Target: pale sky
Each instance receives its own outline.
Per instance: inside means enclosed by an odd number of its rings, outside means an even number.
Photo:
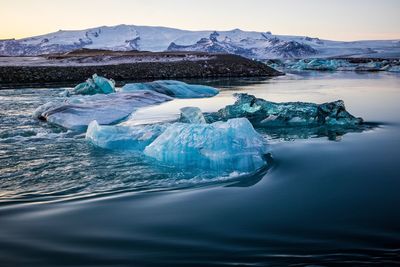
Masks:
[[[400,39],[400,0],[238,0],[106,0],[0,0],[0,39],[25,37],[53,32],[59,30],[82,29],[106,25],[129,24],[138,25],[161,26],[192,30],[227,30],[238,28],[243,30],[270,31],[275,34],[304,35],[335,40]]]

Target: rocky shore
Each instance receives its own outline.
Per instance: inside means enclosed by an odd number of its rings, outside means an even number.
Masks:
[[[197,78],[214,77],[257,77],[282,75],[282,73],[262,63],[244,58],[236,55],[224,54],[213,54],[197,52],[161,52],[157,53],[149,52],[118,52],[95,50],[96,51],[81,50],[75,52],[37,57],[0,57],[0,88],[11,88],[27,86],[38,87],[46,85],[73,85],[90,77],[93,73],[116,80],[118,85],[122,85],[128,81],[140,81],[160,79]]]

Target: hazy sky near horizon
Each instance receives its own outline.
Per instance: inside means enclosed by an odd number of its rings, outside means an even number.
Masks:
[[[400,0],[251,0],[239,1],[229,0],[107,0],[0,0],[0,39],[19,38],[48,33],[61,29],[65,30],[82,29],[106,25],[128,24],[172,27],[191,30],[227,30],[238,28],[245,30],[264,31],[271,31],[276,34],[303,35],[335,40],[390,39],[400,39]]]

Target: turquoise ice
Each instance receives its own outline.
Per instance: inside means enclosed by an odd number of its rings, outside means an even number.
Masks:
[[[320,104],[301,102],[294,102],[276,103],[257,98],[255,96],[246,94],[236,94],[237,101],[232,105],[229,105],[217,112],[206,114],[206,119],[211,122],[243,117],[247,118],[254,124],[258,126],[271,127],[292,127],[299,126],[303,127],[326,126],[352,127],[363,123],[363,119],[355,117],[345,110],[344,102],[340,100],[332,102]]]
[[[66,90],[63,94],[67,96],[74,95],[84,95],[105,94],[109,94],[115,92],[115,83],[111,78],[110,80],[96,74],[93,75],[93,76],[86,81],[75,86],[72,90]]]
[[[145,147],[153,141],[166,129],[167,125],[163,124],[145,125],[130,126],[116,125],[99,125],[97,121],[92,121],[89,125],[86,134],[86,139],[96,146],[103,148],[109,149],[128,150],[132,150],[143,151]]]
[[[264,140],[254,129],[251,123],[245,118],[231,119],[226,122],[217,122],[210,124],[198,124],[176,123],[171,125],[144,150],[144,154],[168,165],[188,169],[197,168],[211,170],[218,172],[251,172],[263,167],[266,163],[267,146]]]
[[[185,123],[179,122],[162,124],[140,125],[127,125],[123,124],[113,125],[100,125],[96,120],[90,123],[86,132],[86,139],[94,145],[102,148],[118,150],[127,150],[141,152],[165,165],[185,169],[201,169],[213,171],[217,173],[246,172],[254,172],[267,164],[266,156],[267,152],[267,146],[265,140],[255,130],[250,122],[245,118],[233,119],[226,122],[217,122],[208,124],[198,119],[201,112],[196,108],[189,108],[182,111],[196,111],[187,116],[196,123]]]
[[[144,83],[133,83],[127,84],[121,88],[121,92],[131,92],[141,90],[150,90],[155,91],[159,93],[165,94],[172,97],[179,98],[196,98],[211,97],[216,95],[219,93],[218,89],[209,86],[201,85],[188,84],[183,82],[172,80],[162,80],[158,81]]]

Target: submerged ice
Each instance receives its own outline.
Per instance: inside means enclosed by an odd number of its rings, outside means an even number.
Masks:
[[[172,80],[162,80],[158,81],[144,83],[135,83],[127,84],[121,88],[121,92],[132,92],[140,90],[150,90],[167,95],[172,97],[179,98],[196,98],[211,97],[216,95],[219,93],[218,89],[209,86],[189,84],[183,82]]]
[[[246,117],[254,124],[265,127],[286,127],[301,126],[305,127],[322,126],[331,126],[350,127],[361,124],[364,120],[355,117],[345,110],[344,102],[340,100],[328,103],[320,104],[301,102],[296,102],[276,103],[257,98],[255,96],[246,94],[236,94],[237,101],[232,105],[229,105],[217,112],[206,114],[207,121],[216,121],[232,119],[233,118]]]

